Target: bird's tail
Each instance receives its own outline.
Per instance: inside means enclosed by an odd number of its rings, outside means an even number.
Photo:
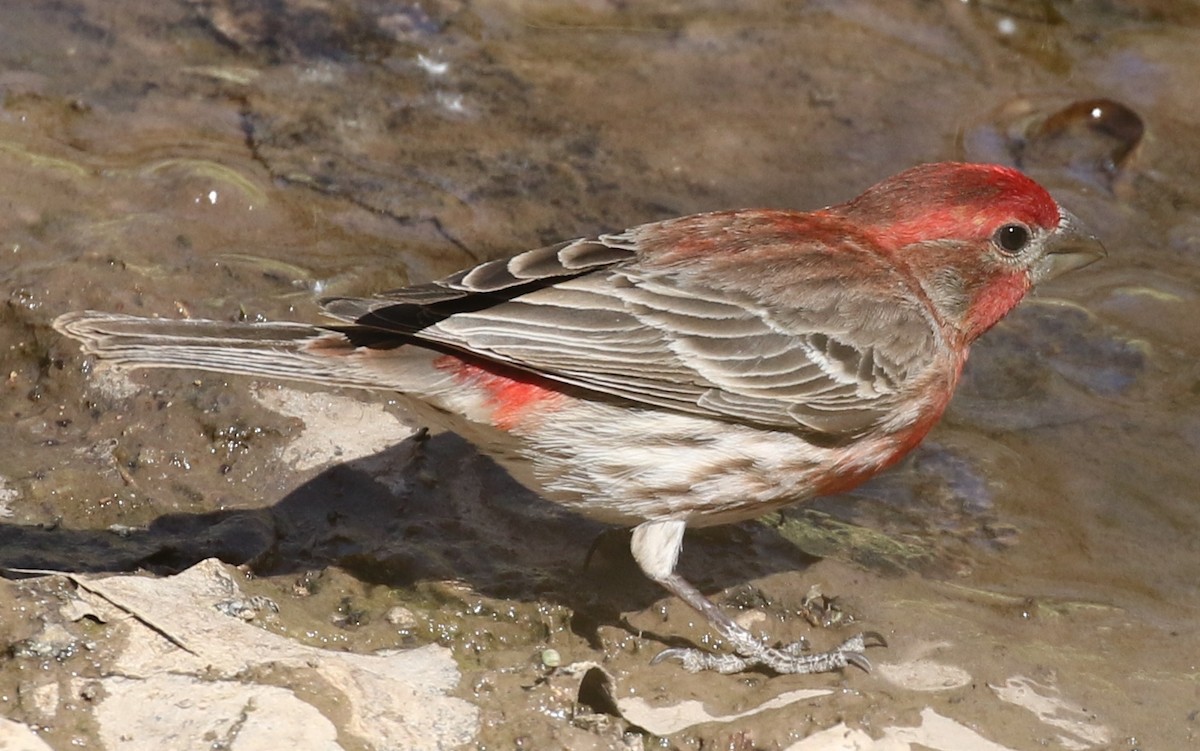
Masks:
[[[200,319],[178,320],[138,317],[91,311],[63,314],[52,323],[58,332],[81,343],[83,351],[117,368],[167,368],[194,369],[275,379],[300,380],[332,385],[391,389],[419,394],[427,389],[434,370],[430,363],[436,354],[419,347],[405,346],[386,348],[358,347],[343,331],[298,323],[232,323]]]

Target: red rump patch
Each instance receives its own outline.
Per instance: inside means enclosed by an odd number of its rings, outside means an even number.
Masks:
[[[491,418],[494,425],[503,430],[511,430],[530,417],[556,409],[564,397],[562,393],[551,387],[545,378],[513,368],[480,360],[469,361],[452,355],[446,355],[434,361],[434,366],[440,370],[451,372],[461,384],[483,391],[486,395],[487,403],[492,410]]]

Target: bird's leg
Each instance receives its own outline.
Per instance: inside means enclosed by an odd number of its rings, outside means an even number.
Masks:
[[[806,653],[807,645],[800,641],[776,648],[768,646],[735,622],[687,581],[677,574],[672,574],[665,579],[658,580],[664,587],[702,614],[713,628],[731,647],[733,654],[717,654],[698,649],[686,648],[669,648],[658,654],[652,662],[656,663],[669,659],[677,660],[690,672],[712,670],[722,673],[734,673],[761,665],[779,674],[802,674],[835,671],[854,664],[869,673],[871,665],[864,653],[868,638],[885,645],[883,637],[874,632],[859,633],[826,653]]]
[[[710,670],[722,673],[734,673],[761,665],[777,673],[803,674],[832,671],[855,665],[869,672],[872,666],[864,654],[868,638],[886,646],[883,637],[873,632],[859,633],[829,652],[807,654],[804,642],[798,642],[777,648],[768,646],[734,621],[674,570],[681,549],[685,522],[675,520],[644,522],[634,529],[631,545],[633,556],[647,576],[661,585],[704,616],[710,625],[732,648],[733,654],[715,654],[700,649],[674,648],[665,650],[654,658],[653,664],[668,659],[678,660],[689,673]]]

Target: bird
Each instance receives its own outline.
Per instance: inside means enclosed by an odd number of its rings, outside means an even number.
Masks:
[[[439,280],[363,297],[333,297],[321,301],[328,323],[175,320],[90,311],[65,313],[52,323],[58,332],[79,342],[84,353],[117,368],[181,368],[401,392],[450,421],[536,493],[588,518],[632,529],[630,550],[642,573],[701,614],[729,651],[671,646],[652,660],[678,662],[686,671],[808,673],[872,666],[864,651],[882,636],[859,632],[828,652],[809,652],[802,642],[779,646],[741,626],[676,571],[686,528],[739,522],[812,498],[848,491],[892,465],[921,442],[942,415],[958,384],[971,344],[1014,308],[1034,286],[1106,256],[1105,248],[1035,180],[1004,165],[942,162],[917,165],[872,185],[856,198],[817,210],[743,209],[693,214],[535,249],[473,266]]]

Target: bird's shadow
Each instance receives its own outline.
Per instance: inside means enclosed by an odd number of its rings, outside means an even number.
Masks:
[[[599,625],[623,625],[622,611],[644,609],[665,594],[639,572],[628,551],[628,535],[582,517],[537,497],[458,435],[445,434],[406,440],[377,454],[326,468],[272,505],[259,508],[164,514],[143,528],[119,530],[0,524],[0,572],[19,577],[21,570],[49,570],[79,573],[146,571],[167,576],[213,556],[265,576],[298,574],[337,565],[365,583],[404,588],[426,580],[457,579],[487,597],[525,601],[551,601],[574,610],[573,628],[591,642]],[[771,571],[801,567],[808,559],[766,526],[750,523],[688,533],[680,573],[706,591],[723,589]]]

